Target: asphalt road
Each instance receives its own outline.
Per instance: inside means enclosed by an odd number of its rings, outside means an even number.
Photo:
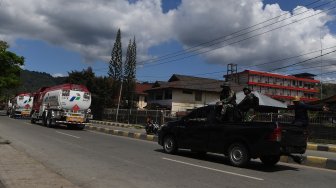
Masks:
[[[302,166],[293,164],[281,163],[273,168],[266,168],[258,161],[253,161],[249,167],[242,169],[229,166],[227,161],[220,155],[208,155],[201,157],[187,151],[182,151],[177,155],[170,155],[163,153],[161,147],[153,142],[139,140],[88,131],[68,130],[64,128],[51,129],[37,125],[30,124],[28,120],[16,120],[0,115],[0,136],[11,141],[13,147],[25,152],[52,170],[65,177],[73,183],[81,187],[149,187],[162,188],[183,187],[202,188],[207,187],[211,188],[218,187],[270,187],[274,188],[281,187],[334,187],[336,183],[336,171]]]

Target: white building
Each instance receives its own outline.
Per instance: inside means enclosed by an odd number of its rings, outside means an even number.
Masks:
[[[177,112],[191,110],[195,108],[200,107],[213,102],[219,101],[220,92],[222,88],[220,87],[223,82],[222,80],[218,80],[205,78],[181,75],[174,74],[170,79],[166,82],[159,81],[155,82],[152,88],[146,91],[148,94],[148,105],[154,108],[162,108],[171,110],[173,114]]]

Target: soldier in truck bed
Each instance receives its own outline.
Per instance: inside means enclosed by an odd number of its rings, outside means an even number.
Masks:
[[[255,109],[259,106],[259,98],[255,96],[252,92],[250,88],[245,87],[244,89],[243,87],[243,91],[245,95],[244,99],[237,105],[237,108],[241,111],[243,116],[243,120],[246,122],[248,122],[252,121],[255,115],[254,114]]]
[[[221,113],[220,112],[221,116],[220,119],[222,120],[226,120],[233,121],[233,114],[229,115],[228,116],[228,112],[231,112],[236,106],[236,96],[235,92],[231,89],[229,83],[227,82],[225,82],[221,85],[222,89],[222,90],[220,94],[220,101],[216,104],[222,106]]]

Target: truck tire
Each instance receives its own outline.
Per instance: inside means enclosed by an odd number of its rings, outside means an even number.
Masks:
[[[48,124],[46,124],[48,128],[53,128],[55,125],[54,119],[52,117],[51,112],[48,112],[47,116],[47,120],[46,123]]]
[[[42,125],[45,126],[47,125],[47,119],[46,114],[47,113],[43,112],[42,117]]]
[[[244,144],[240,143],[234,143],[232,144],[231,144],[228,150],[228,155],[230,163],[233,166],[239,167],[243,167],[247,165],[249,163],[250,159],[249,152],[247,148]]]
[[[45,125],[49,128],[53,128],[54,127],[53,123],[53,119],[51,117],[47,117],[47,121],[46,119],[47,125]]]
[[[176,153],[178,148],[177,149],[177,145],[176,141],[173,136],[169,135],[164,137],[163,145],[163,149],[165,153],[172,154]]]
[[[35,118],[31,118],[31,124],[35,124],[36,123],[36,119]]]
[[[85,127],[85,125],[78,125],[77,128],[79,130],[83,130]]]
[[[280,161],[280,155],[270,155],[268,156],[261,156],[260,159],[264,165],[269,166],[274,166],[276,164]]]

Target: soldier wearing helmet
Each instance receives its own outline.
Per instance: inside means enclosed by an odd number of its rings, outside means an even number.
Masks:
[[[238,109],[242,112],[243,118],[243,120],[248,122],[253,120],[254,116],[255,117],[254,113],[255,109],[259,106],[259,98],[257,97],[253,94],[251,89],[247,87],[243,88],[243,90],[245,95],[244,99],[237,105]]]
[[[229,109],[233,109],[236,105],[236,96],[235,92],[231,89],[229,83],[227,82],[225,82],[221,85],[222,89],[222,90],[220,94],[220,101],[216,104],[218,105],[222,105],[221,115],[221,119],[222,121],[225,117]],[[234,117],[229,117],[229,119],[232,119]]]

